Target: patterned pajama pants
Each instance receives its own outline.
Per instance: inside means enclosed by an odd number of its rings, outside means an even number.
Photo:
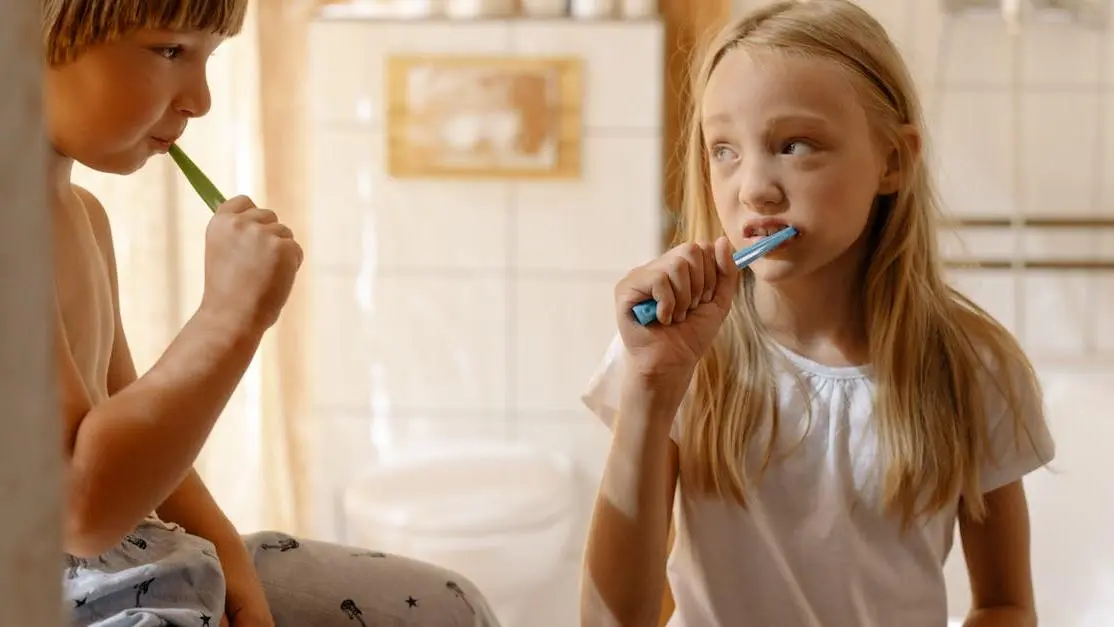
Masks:
[[[244,538],[264,586],[277,627],[498,627],[498,623],[483,597],[469,581],[448,570],[398,556],[319,542],[298,540],[278,533],[260,533]],[[142,524],[117,547],[94,559],[68,558],[62,579],[71,625],[85,627],[218,627],[224,606],[225,584],[213,545],[202,538],[149,521]]]

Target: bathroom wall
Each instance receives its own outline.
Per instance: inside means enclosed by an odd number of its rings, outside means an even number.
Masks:
[[[0,422],[0,555],[0,600],[4,625],[63,625],[59,571],[61,563],[60,423],[56,418],[50,320],[52,289],[49,248],[49,212],[46,201],[45,166],[46,147],[41,128],[41,64],[37,56],[40,39],[38,6],[25,2],[0,0],[0,75],[5,78],[6,96],[0,100],[0,219],[0,285],[3,292],[0,313],[0,395],[4,400],[3,418]]]
[[[914,71],[928,112],[941,190],[948,211],[957,215],[1114,217],[1114,129],[1109,120],[1114,111],[1114,41],[1110,31],[1093,31],[1065,23],[1025,21],[1020,36],[1011,40],[999,15],[947,20],[937,0],[861,0],[888,28]],[[1104,627],[1114,622],[1114,554],[1107,537],[1114,524],[1114,490],[1105,479],[1114,469],[1109,453],[1114,372],[1114,272],[1008,271],[955,272],[955,282],[1005,323],[1020,337],[1036,363],[1046,387],[1048,414],[1059,452],[1053,470],[1037,472],[1026,481],[1032,513],[1034,573],[1042,625],[1057,627]],[[963,249],[948,241],[954,256],[1015,259],[1020,257],[1114,259],[1114,229],[998,230],[980,229],[961,233]],[[969,605],[966,577],[958,543],[946,570],[952,613],[962,617]],[[753,1],[739,3],[740,11],[763,3]]]
[[[662,232],[661,169],[662,32],[658,22],[573,22],[561,20],[397,23],[324,20],[314,26],[311,47],[313,225],[306,246],[316,288],[314,400],[321,434],[318,527],[322,535],[344,537],[346,519],[338,514],[336,498],[362,468],[407,446],[474,441],[520,440],[572,455],[579,471],[577,536],[569,548],[564,576],[550,595],[557,607],[552,617],[537,607],[535,627],[575,625],[576,579],[583,526],[608,446],[607,430],[580,406],[579,395],[614,333],[611,295],[615,282],[630,268],[657,255]],[[402,53],[572,55],[583,59],[582,174],[571,180],[396,180],[386,174],[383,69],[387,55]]]

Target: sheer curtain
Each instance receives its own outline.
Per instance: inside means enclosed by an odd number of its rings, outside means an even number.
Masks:
[[[209,64],[213,106],[209,116],[193,122],[180,144],[226,195],[249,194],[260,205],[274,208],[296,233],[305,233],[301,128],[305,30],[312,6],[310,2],[252,2],[244,33],[221,47]],[[244,532],[267,528],[302,534],[308,530],[307,493],[311,429],[302,337],[307,326],[307,273],[303,273],[279,324],[270,332],[197,463],[197,469],[233,522]],[[116,242],[124,322],[139,373],[150,367],[199,304],[203,286],[204,233],[210,214],[167,157],[156,157],[139,173],[126,177],[108,176],[77,167],[73,178],[99,197],[108,211]]]

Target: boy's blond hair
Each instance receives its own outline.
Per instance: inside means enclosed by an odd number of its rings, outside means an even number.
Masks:
[[[700,103],[712,73],[730,49],[765,50],[828,60],[847,71],[858,87],[876,134],[898,148],[905,180],[896,194],[878,198],[869,236],[870,256],[861,278],[861,300],[866,312],[871,364],[877,385],[875,423],[880,461],[882,504],[908,524],[919,516],[944,510],[960,495],[968,514],[977,520],[987,513],[980,489],[980,470],[989,450],[987,387],[997,387],[1006,401],[1006,420],[1012,420],[1020,438],[1033,439],[1023,419],[1026,408],[1040,408],[1040,390],[1032,366],[1011,334],[981,308],[946,284],[937,244],[938,204],[924,158],[899,136],[903,124],[925,129],[911,76],[883,28],[866,12],[848,0],[785,1],[770,4],[729,24],[709,46],[696,66],[685,178],[685,202],[679,240],[709,242],[724,234],[710,197],[707,157],[700,120]],[[741,295],[695,375],[690,402],[686,404],[681,449],[681,481],[687,485],[745,503],[747,492],[774,458],[779,429],[772,351],[750,297],[755,278],[746,270]]]
[[[44,51],[49,65],[60,65],[73,60],[90,46],[111,41],[137,29],[144,28],[205,31],[224,36],[233,36],[239,33],[243,25],[248,0],[42,0]]]

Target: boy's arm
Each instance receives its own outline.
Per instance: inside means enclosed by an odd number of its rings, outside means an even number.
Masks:
[[[178,524],[192,534],[209,540],[216,548],[230,593],[234,590],[241,594],[263,594],[258,585],[252,558],[236,528],[221,509],[197,472],[191,467],[183,480],[155,511],[162,520]],[[110,398],[135,383],[139,378],[120,317],[118,281],[113,246],[106,217],[100,209],[94,221],[110,274],[116,320],[112,354],[108,373],[107,390]],[[83,189],[81,193],[87,205],[97,201]],[[243,599],[233,599],[241,604]],[[105,222],[97,224],[103,217]]]
[[[192,473],[192,466],[214,424],[251,361],[261,337],[199,313],[192,318],[150,372],[138,378],[124,336],[117,305],[115,341],[110,369],[109,399],[92,408],[66,400],[63,404],[71,413],[85,410],[83,415],[67,416],[68,424],[77,425],[68,432],[69,504],[66,544],[69,553],[80,556],[98,555],[120,541],[143,517],[159,508]],[[114,299],[118,302],[115,263],[107,217],[99,202],[88,192],[77,189],[104,249],[113,285]],[[201,517],[212,521],[214,510],[219,516],[215,525],[224,528],[218,508],[212,502],[212,509]],[[185,526],[199,526],[196,521],[174,521]]]

